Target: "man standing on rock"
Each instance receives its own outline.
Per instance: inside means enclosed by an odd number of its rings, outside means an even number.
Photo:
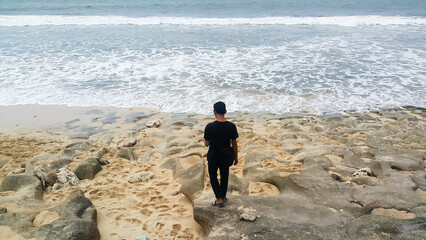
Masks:
[[[230,166],[238,164],[238,149],[236,140],[239,136],[235,125],[225,119],[226,109],[226,104],[220,101],[214,104],[214,113],[216,121],[209,123],[206,127],[204,132],[205,146],[209,148],[207,155],[209,176],[210,174],[210,180],[216,199],[211,205],[224,208],[224,204],[227,200],[226,196],[228,184],[229,170]],[[220,184],[217,177],[217,176],[218,168],[220,171]]]

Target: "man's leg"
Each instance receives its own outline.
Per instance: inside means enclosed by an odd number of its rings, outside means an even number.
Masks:
[[[221,198],[225,198],[227,193],[228,184],[229,172],[229,166],[226,165],[228,164],[221,164],[223,165],[219,166],[221,179],[220,184],[220,192],[222,194],[218,196]]]
[[[218,179],[217,178],[217,171],[219,167],[217,161],[208,161],[208,169],[210,178],[210,182],[213,190],[215,194],[216,198],[221,198],[222,193],[220,188]]]

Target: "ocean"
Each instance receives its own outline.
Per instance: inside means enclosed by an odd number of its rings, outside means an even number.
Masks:
[[[376,110],[409,106],[426,107],[426,1],[422,0],[245,0],[215,1],[200,0],[148,1],[124,0],[84,1],[80,0],[0,0],[0,105],[29,104],[83,106],[146,107],[168,112],[211,113],[213,103],[220,100],[226,102],[229,111],[267,112],[279,113],[302,112],[321,114]]]

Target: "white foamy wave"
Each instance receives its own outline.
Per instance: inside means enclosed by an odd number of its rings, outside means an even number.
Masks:
[[[0,15],[0,26],[8,27],[17,26],[35,26],[52,25],[56,26],[69,25],[158,25],[162,24],[169,25],[332,25],[345,26],[376,25],[426,25],[426,18],[418,17],[388,16],[369,15],[365,16],[343,16],[321,17],[275,17],[253,18],[201,18],[179,17],[146,17],[136,18],[121,16],[75,16],[53,15]]]
[[[399,55],[391,55],[369,56],[365,58],[355,51],[356,46],[350,46],[343,40],[317,38],[276,47],[264,46],[245,48],[234,48],[223,51],[214,49],[192,49],[193,54],[183,54],[188,48],[165,50],[157,49],[146,56],[137,50],[94,53],[90,55],[73,58],[74,53],[66,51],[52,55],[29,55],[0,57],[0,79],[4,79],[0,84],[0,105],[31,104],[64,104],[72,106],[94,106],[147,107],[167,112],[183,112],[210,113],[212,103],[219,100],[225,101],[232,110],[256,112],[266,111],[275,113],[296,112],[326,113],[350,110],[362,111],[371,109],[399,107],[403,105],[426,106],[425,92],[426,84],[422,66],[426,64],[423,51],[414,51]],[[341,51],[339,59],[328,60],[315,48],[328,52],[338,47]],[[371,44],[364,51],[375,53],[381,49]],[[404,69],[397,69],[401,61],[409,66]],[[336,63],[342,60],[351,64],[346,67]],[[372,61],[374,65],[365,65],[362,61]],[[268,59],[282,59],[279,61],[268,62]],[[52,46],[47,42],[46,49]],[[288,51],[295,48],[299,51]],[[26,59],[25,65],[21,60]]]

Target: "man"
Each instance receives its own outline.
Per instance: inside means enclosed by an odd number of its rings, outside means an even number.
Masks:
[[[220,101],[214,104],[214,113],[216,120],[205,127],[204,136],[205,142],[205,146],[210,148],[207,154],[209,176],[210,174],[210,180],[216,199],[211,205],[224,208],[224,204],[227,200],[226,196],[228,184],[229,168],[232,164],[237,165],[238,163],[238,151],[237,142],[238,134],[236,125],[226,120],[224,115],[226,114],[226,104]],[[218,168],[220,171],[220,184],[218,180],[217,174]]]

